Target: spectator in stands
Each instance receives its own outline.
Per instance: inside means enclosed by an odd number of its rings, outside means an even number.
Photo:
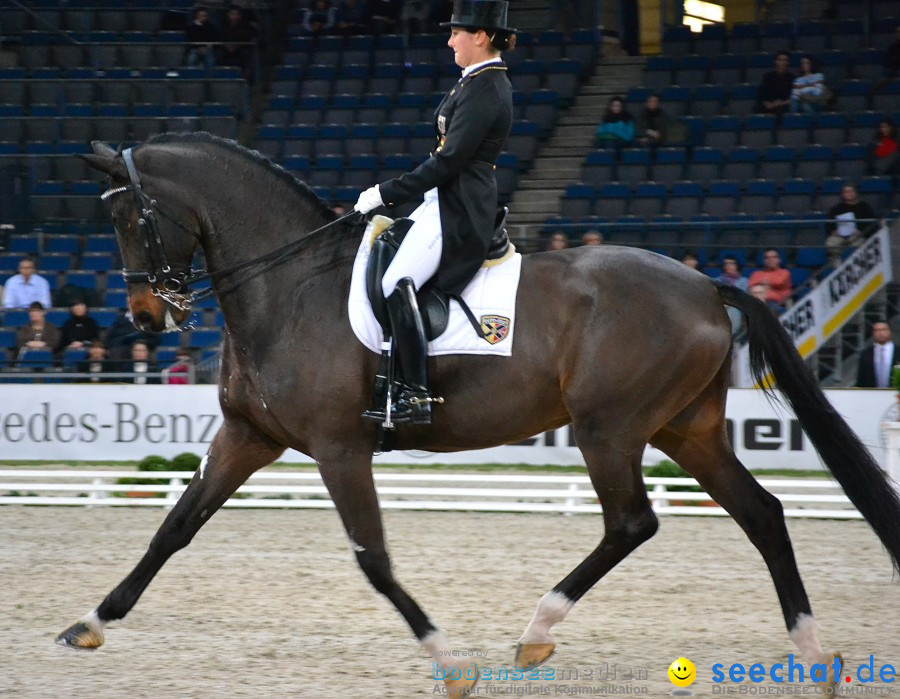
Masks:
[[[41,303],[44,308],[49,308],[51,304],[50,288],[48,281],[36,273],[36,263],[32,258],[26,257],[19,262],[18,269],[18,274],[11,277],[4,286],[2,304],[4,309],[23,308],[28,308],[36,301]]]
[[[695,270],[699,270],[699,260],[697,256],[694,252],[690,250],[686,250],[682,255],[681,262],[685,265]]]
[[[329,0],[314,0],[310,7],[304,11],[302,26],[306,35],[317,37],[330,33],[336,22],[337,8],[333,7]]]
[[[158,335],[139,330],[133,325],[133,317],[130,311],[124,311],[106,332],[105,341],[111,359],[119,361],[124,360],[131,356],[131,345],[136,341],[142,341],[150,350],[155,349],[159,342]]]
[[[610,99],[602,121],[596,129],[596,140],[599,147],[611,145],[625,145],[634,141],[636,131],[634,117],[624,109],[622,97],[616,96]]]
[[[779,116],[785,112],[790,105],[791,96],[794,84],[795,76],[788,70],[790,58],[789,53],[781,50],[774,59],[774,70],[765,74],[759,88],[759,108],[761,112],[774,114]]]
[[[142,341],[135,341],[131,347],[131,361],[125,363],[125,367],[124,371],[134,373],[133,379],[126,379],[126,382],[137,384],[159,384],[161,380],[157,377],[148,377],[144,374],[151,373],[157,373],[158,367],[150,360],[150,352],[146,343]]]
[[[17,328],[15,349],[19,356],[24,350],[37,349],[47,349],[55,351],[60,341],[60,330],[52,323],[46,321],[44,305],[38,301],[30,303],[28,310],[29,322]]]
[[[844,184],[841,193],[841,201],[834,205],[828,212],[829,221],[826,225],[827,236],[825,244],[832,265],[836,267],[840,264],[842,251],[847,247],[858,247],[869,236],[877,230],[878,226],[873,209],[868,203],[859,198],[858,191],[854,184]]]
[[[192,383],[192,365],[191,353],[186,349],[179,349],[176,354],[175,362],[169,367],[163,370],[163,383],[168,384],[187,384]]]
[[[561,250],[569,247],[569,241],[567,235],[561,231],[557,231],[550,235],[546,249],[549,251]]]
[[[547,26],[567,34],[572,30],[580,26],[580,3],[576,0],[555,0],[549,4],[550,14]]]
[[[812,57],[805,54],[800,61],[800,74],[794,79],[790,97],[790,111],[795,113],[804,112],[817,112],[827,105],[831,98],[831,91],[826,87],[824,74],[820,72]]]
[[[599,231],[593,230],[589,230],[582,235],[582,245],[587,246],[599,246],[603,244],[603,235]]]
[[[768,305],[769,301],[768,302],[769,289],[768,284],[760,282],[752,285],[748,285],[748,293],[758,300]]]
[[[741,274],[740,267],[737,258],[732,255],[727,254],[722,257],[721,262],[722,273],[715,280],[721,284],[735,287],[743,291],[748,291],[749,286],[747,278]],[[726,309],[732,324],[732,332],[733,336],[737,336],[741,332],[742,326],[742,314],[738,309],[728,306]]]
[[[644,108],[638,115],[636,121],[636,142],[641,145],[653,147],[661,144],[666,141],[668,118],[665,112],[660,105],[660,97],[652,93],[647,99]]]
[[[87,315],[87,308],[85,304],[79,301],[71,306],[69,318],[62,327],[61,337],[58,347],[60,351],[68,349],[80,349],[86,347],[99,338],[100,330],[98,325],[94,319]]]
[[[875,88],[876,93],[892,81],[900,77],[900,26],[896,26],[894,30],[894,39],[885,52],[884,60],[883,64],[884,68],[884,77]]]
[[[247,22],[241,9],[232,5],[228,10],[225,23],[220,31],[219,38],[223,43],[219,48],[219,55],[218,64],[226,66],[231,66],[239,68],[245,77],[249,77],[249,69],[253,52],[249,43],[254,41],[256,34],[255,29]]]
[[[350,35],[358,35],[366,32],[367,7],[364,0],[341,0],[336,10],[334,29],[336,33],[347,36]]]
[[[792,282],[790,272],[781,266],[780,254],[776,248],[766,248],[763,255],[763,268],[755,270],[750,276],[748,283],[749,288],[762,282],[768,286],[766,299],[769,304],[779,311],[784,310],[792,291]]]
[[[430,0],[404,0],[400,13],[400,21],[404,35],[408,36],[414,33],[424,33],[428,30],[432,8]]]
[[[885,118],[880,121],[867,157],[867,162],[870,174],[881,176],[894,176],[900,174],[900,153],[898,153],[898,145],[896,128],[890,119]]]
[[[188,44],[185,55],[185,65],[192,67],[202,66],[210,70],[215,64],[215,56],[212,44],[218,41],[218,32],[211,20],[209,10],[204,6],[199,6],[194,9],[192,21],[185,28],[185,37]]]
[[[884,320],[873,323],[871,331],[873,344],[862,351],[859,361],[857,374],[856,387],[863,388],[891,388],[891,375],[896,355],[894,342],[892,342],[890,325]]]
[[[88,381],[94,383],[107,382],[111,379],[104,379],[101,375],[114,369],[107,360],[108,354],[106,349],[102,342],[96,340],[87,348],[87,358],[77,363],[76,368],[78,372],[92,374]]]
[[[370,32],[377,35],[396,32],[396,27],[400,11],[399,0],[369,0],[368,7],[367,25]]]

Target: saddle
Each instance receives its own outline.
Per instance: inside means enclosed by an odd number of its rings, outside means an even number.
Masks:
[[[407,218],[398,218],[377,237],[373,243],[366,271],[366,290],[375,317],[381,326],[385,336],[390,336],[390,326],[381,281],[386,271],[414,221]],[[428,282],[417,293],[417,299],[427,338],[430,342],[440,336],[447,328],[449,317],[449,297]],[[486,260],[496,260],[507,254],[510,243],[507,231],[504,226],[509,212],[507,206],[497,210],[493,235]]]

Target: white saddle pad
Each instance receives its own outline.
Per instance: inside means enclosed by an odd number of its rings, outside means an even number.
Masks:
[[[442,335],[428,344],[428,355],[471,354],[511,356],[514,336],[516,295],[521,271],[521,254],[515,252],[511,244],[511,254],[502,260],[486,262],[463,292],[462,297],[476,318],[489,333],[487,339],[478,335],[456,300],[449,300],[449,326]],[[385,217],[375,216],[367,228],[354,261],[348,307],[348,313],[352,329],[362,344],[374,352],[380,353],[383,342],[383,333],[373,311],[366,292],[366,269],[374,237],[385,228]]]

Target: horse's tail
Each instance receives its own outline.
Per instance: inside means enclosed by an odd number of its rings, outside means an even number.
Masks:
[[[718,294],[723,302],[742,311],[746,317],[749,345],[751,374],[758,385],[768,387],[767,376],[770,370],[780,392],[785,396],[801,425],[828,468],[851,501],[877,534],[891,557],[895,568],[900,572],[900,498],[893,486],[864,445],[828,401],[812,372],[797,351],[790,337],[770,309],[746,293],[733,287],[717,284]]]

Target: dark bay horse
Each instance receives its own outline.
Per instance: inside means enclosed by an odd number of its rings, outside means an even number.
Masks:
[[[526,669],[544,662],[555,649],[550,630],[609,570],[658,530],[642,479],[641,456],[647,442],[660,449],[687,470],[742,527],[769,567],[790,636],[808,663],[839,664],[839,654],[823,652],[785,526],[780,502],[757,484],[736,457],[726,437],[725,406],[730,371],[731,326],[724,306],[739,307],[747,317],[752,366],[758,378],[770,371],[827,466],[882,541],[896,568],[900,559],[900,500],[868,452],[828,402],[777,320],[762,304],[670,259],[635,249],[608,246],[525,256],[518,299],[513,357],[443,356],[429,360],[433,387],[447,402],[435,410],[433,426],[400,427],[397,448],[445,452],[511,443],[570,422],[603,509],[604,534],[594,549],[541,600],[517,647],[515,665]],[[213,284],[227,322],[219,392],[224,421],[200,467],[132,572],[90,613],[58,635],[59,643],[82,648],[102,645],[104,624],[126,615],[167,559],[188,542],[247,478],[291,447],[314,458],[344,525],[357,560],[373,586],[393,603],[424,647],[442,663],[455,663],[439,628],[396,581],[391,570],[371,468],[375,428],[363,420],[379,358],[356,341],[346,315],[351,268],[362,226],[336,219],[310,189],[256,153],[206,134],[167,134],[134,148],[127,158],[100,143],[86,159],[111,179],[108,198],[129,280],[127,295],[138,327],[161,332],[184,323],[191,312],[177,275],[185,275],[197,246],[203,247],[210,272],[222,271],[295,241],[302,241],[299,255],[258,275],[248,268],[216,278]],[[478,672],[453,673],[447,681],[450,696],[463,697],[473,688]],[[155,212],[158,240],[141,223],[139,192],[148,211]]]

